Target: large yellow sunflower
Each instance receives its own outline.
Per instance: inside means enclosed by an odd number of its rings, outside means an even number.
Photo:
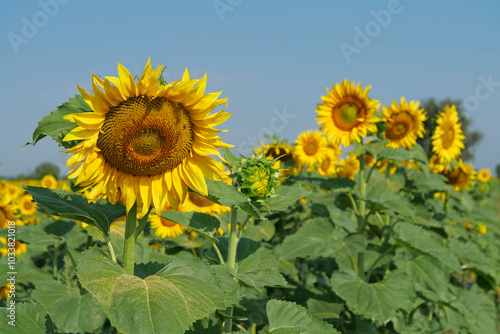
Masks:
[[[320,131],[316,130],[307,130],[307,131],[300,133],[296,141],[296,145],[294,150],[294,154],[296,157],[300,166],[305,166],[312,167],[316,164],[319,164],[325,157],[327,150],[327,142],[323,135]]]
[[[382,112],[383,120],[386,124],[386,129],[384,137],[389,141],[388,146],[395,148],[404,147],[408,149],[415,145],[417,137],[423,137],[425,131],[424,122],[427,118],[423,109],[418,109],[419,105],[419,101],[413,101],[407,102],[403,96],[401,98],[399,107],[393,99],[390,107],[384,107]]]
[[[449,162],[459,157],[464,146],[463,140],[465,139],[461,127],[455,105],[445,106],[444,111],[437,116],[437,124],[438,124],[432,137],[433,150],[439,157],[442,162]]]
[[[206,75],[199,79],[191,79],[187,68],[182,79],[161,86],[159,78],[162,66],[153,70],[148,59],[143,75],[136,82],[126,67],[118,64],[119,77],[106,77],[102,79],[93,75],[93,95],[78,87],[84,99],[94,112],[71,114],[64,118],[79,125],[64,137],[65,141],[82,140],[66,152],[74,154],[69,158],[67,165],[72,165],[68,178],[76,178],[76,183],[85,189],[92,188],[89,196],[104,195],[111,203],[120,202],[126,204],[127,213],[136,202],[143,215],[152,204],[159,213],[167,202],[174,208],[184,201],[189,188],[207,195],[206,179],[220,179],[220,170],[215,161],[210,155],[219,155],[217,148],[232,146],[222,142],[216,133],[222,131],[214,128],[226,120],[231,114],[220,111],[211,114],[215,107],[226,104],[227,99],[218,99],[220,92],[205,94]]]
[[[374,123],[380,120],[375,114],[379,106],[379,101],[368,98],[369,86],[363,90],[361,84],[356,84],[347,80],[332,86],[332,91],[327,90],[327,96],[322,96],[323,103],[318,105],[317,113],[320,116],[316,117],[318,124],[327,136],[341,142],[344,146],[348,146],[355,141],[360,142],[361,138],[366,137],[369,132],[376,132],[376,127]]]

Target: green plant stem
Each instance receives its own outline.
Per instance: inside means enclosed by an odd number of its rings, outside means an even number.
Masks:
[[[105,240],[109,250],[111,258],[116,264],[117,260],[111,241],[108,237],[105,237]]]
[[[237,268],[236,267],[236,256],[237,246],[239,241],[237,227],[237,208],[233,206],[231,209],[231,227],[229,243],[228,258],[227,263],[230,268],[235,272]],[[230,307],[228,310],[228,317],[225,321],[224,326],[225,333],[232,333],[232,320],[234,307]]]
[[[394,245],[391,247],[383,253],[379,255],[379,256],[373,263],[368,270],[367,277],[368,281],[373,271],[376,267],[376,264],[385,256],[394,250],[394,249],[398,246]]]
[[[62,245],[64,250],[65,250],[68,255],[68,256],[74,267],[75,268],[77,267],[77,263],[74,258],[70,251],[69,252],[69,248],[68,248],[66,243],[65,243]]]
[[[349,198],[350,198],[353,208],[354,211],[357,216],[359,216],[359,212],[357,208],[357,206],[355,200],[352,195],[352,194],[348,192],[346,193]]]
[[[360,184],[360,194],[362,198],[360,198],[358,212],[359,210],[357,231],[360,235],[364,235],[366,224],[366,207],[364,199],[363,199],[366,195],[365,165],[364,153],[359,156],[360,164],[360,170],[359,174]],[[365,279],[364,270],[364,250],[358,254],[358,266],[357,264],[358,270],[358,274],[363,280]]]
[[[216,244],[215,240],[213,240],[209,239],[209,240],[213,247],[218,257],[219,261],[221,264],[225,264],[225,262],[219,249],[217,245]]]
[[[136,243],[136,239],[135,235],[137,222],[137,205],[135,202],[133,206],[127,214],[126,218],[125,235],[124,243],[123,264],[123,268],[130,274],[134,274],[135,253]]]
[[[148,217],[153,207],[151,206],[150,206],[148,211],[147,211],[146,215],[143,216],[139,225],[136,229],[134,234],[136,241],[140,234],[144,229],[148,221]]]

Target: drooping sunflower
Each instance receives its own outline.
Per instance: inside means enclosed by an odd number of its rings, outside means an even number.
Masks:
[[[477,175],[477,179],[481,182],[488,182],[491,178],[491,174],[489,169],[482,169],[478,171]]]
[[[461,125],[455,105],[445,106],[444,111],[437,116],[437,125],[434,133],[432,137],[433,152],[437,154],[442,162],[449,162],[459,157],[464,146],[464,142],[465,137],[462,132]]]
[[[466,164],[460,159],[457,164],[453,167],[453,169],[446,167],[442,173],[447,179],[447,183],[454,187],[457,191],[465,189],[469,189],[470,186],[475,178],[476,173],[473,168],[471,164]]]
[[[207,199],[193,192],[189,192],[185,202],[182,205],[184,211],[189,212],[193,211],[198,212],[209,214],[219,214],[223,212],[229,212],[231,209],[228,207],[222,206]]]
[[[183,233],[187,228],[182,225],[176,223],[155,214],[151,214],[149,217],[150,223],[150,227],[156,230],[155,235],[163,239],[168,238],[175,238]],[[167,203],[163,210],[163,211],[172,210],[172,209]],[[185,211],[179,206],[177,211]]]
[[[294,155],[296,156],[300,166],[305,166],[312,167],[316,164],[319,164],[325,157],[327,149],[327,142],[325,138],[321,132],[317,130],[307,130],[307,131],[300,133],[296,141],[296,145],[294,149]]]
[[[386,145],[395,148],[404,147],[408,149],[415,145],[417,137],[423,137],[425,130],[424,123],[427,118],[424,109],[418,109],[419,105],[419,101],[413,101],[407,102],[404,97],[401,97],[399,106],[393,100],[390,107],[384,107],[382,112],[383,120],[386,124],[386,129],[384,137],[390,142]]]
[[[371,87],[369,86],[363,89],[361,84],[357,84],[346,79],[342,82],[332,86],[332,91],[327,90],[327,95],[321,97],[324,103],[318,104],[317,112],[319,116],[316,117],[321,128],[327,136],[341,142],[344,146],[348,146],[355,141],[360,142],[361,138],[365,137],[371,132],[376,132],[376,128],[375,124],[379,119],[375,114],[380,105],[378,100],[370,99],[368,93]]]
[[[327,142],[327,148],[325,158],[319,163],[318,167],[318,171],[321,175],[328,176],[334,175],[336,170],[336,166],[338,162],[338,158],[339,158],[342,152],[339,144],[330,139]]]
[[[293,159],[293,146],[287,144],[283,142],[276,142],[265,145],[262,143],[262,147],[257,150],[257,154],[263,151],[265,156],[272,159],[279,158],[278,160],[283,162],[288,161]]]
[[[348,154],[345,160],[343,159],[339,159],[339,164],[336,168],[336,176],[339,177],[343,177],[348,178],[352,180],[354,180],[356,174],[359,172],[360,168],[360,163],[358,158],[353,154]]]
[[[79,125],[65,136],[64,141],[82,140],[66,152],[74,154],[69,158],[67,165],[71,167],[69,178],[76,178],[76,183],[85,190],[91,188],[90,196],[103,195],[112,203],[123,202],[128,212],[136,202],[140,213],[145,213],[152,204],[158,213],[168,203],[174,208],[184,201],[189,188],[207,195],[206,179],[219,179],[220,170],[215,161],[210,155],[219,155],[217,148],[232,146],[222,142],[216,133],[222,131],[213,127],[225,121],[231,114],[220,111],[211,114],[215,107],[226,104],[227,99],[218,99],[220,92],[205,94],[206,74],[200,79],[191,79],[187,68],[181,79],[165,85],[160,84],[161,66],[153,70],[148,59],[144,72],[137,82],[126,68],[118,64],[119,77],[106,77],[102,79],[93,75],[93,95],[78,87],[84,99],[94,111],[69,115],[64,118]]]

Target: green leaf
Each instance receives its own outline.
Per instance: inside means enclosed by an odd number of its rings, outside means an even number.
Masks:
[[[56,281],[51,281],[41,284],[36,283],[36,288],[32,294],[33,298],[45,307],[45,309],[58,328],[66,332],[74,332],[78,333],[93,332],[103,325],[106,317],[101,307],[97,305],[90,294],[81,295],[78,288],[69,289],[60,282]]]
[[[237,261],[238,265],[236,270],[235,277],[243,283],[260,291],[265,287],[270,286],[282,286],[287,284],[285,280],[278,270],[278,262],[271,253],[258,242],[243,237],[239,242],[237,248]],[[218,248],[226,261],[227,259],[229,241],[227,237],[219,238]],[[216,260],[217,256],[212,248],[207,253],[207,257]]]
[[[93,226],[99,230],[103,236],[108,236],[110,223],[115,219],[126,215],[125,207],[121,203],[112,204],[103,200],[93,203],[89,203],[84,196],[73,193],[40,187],[27,186],[23,186],[33,197],[36,202],[39,209],[49,214],[71,219],[79,220]]]
[[[430,231],[418,226],[405,222],[399,222],[394,228],[396,240],[403,246],[431,256],[435,258],[443,264],[455,271],[461,272],[461,268],[460,263],[456,257],[451,252],[444,242],[442,237]]]
[[[212,315],[208,317],[198,321],[197,322],[193,324],[192,328],[185,333],[188,334],[221,334],[221,325],[215,316],[216,315]]]
[[[207,184],[208,191],[209,195],[204,197],[218,204],[225,206],[231,207],[233,206],[241,208],[244,211],[252,216],[260,219],[264,219],[264,217],[260,210],[254,206],[248,198],[235,187],[228,185],[221,181],[214,181]]]
[[[424,289],[431,289],[434,293],[439,295],[442,298],[449,288],[449,270],[438,262],[433,257],[425,255],[419,255],[411,259],[404,257],[396,257],[395,262],[398,267],[405,271],[407,275],[414,283],[416,290],[421,291]]]
[[[457,239],[451,239],[449,245],[452,252],[454,254],[466,265],[468,269],[476,270],[492,277],[495,277],[495,274],[498,270],[498,264],[494,264],[495,262],[487,258],[484,252],[480,249],[478,245],[471,240],[464,242]]]
[[[300,227],[296,233],[287,237],[277,251],[280,255],[280,259],[293,259],[297,257],[334,257],[340,255],[353,255],[365,250],[366,239],[361,235],[357,234],[350,234],[339,229],[334,229],[333,225],[328,219],[322,218],[314,218]]]
[[[171,210],[161,212],[161,217],[169,220],[184,226],[198,233],[211,240],[215,240],[213,237],[217,230],[221,226],[219,220],[215,217],[207,214],[196,212],[179,212]]]
[[[154,275],[149,276],[144,279],[129,274],[121,267],[112,261],[100,250],[96,248],[91,248],[83,253],[77,268],[77,273],[82,286],[92,293],[107,314],[112,324],[121,333],[165,333],[166,328],[170,334],[182,334],[196,321],[206,317],[217,309],[225,308],[224,294],[219,287],[219,283],[214,270],[203,261],[193,258],[184,258],[174,260]]]
[[[307,197],[311,192],[300,188],[288,186],[282,186],[277,189],[277,193],[275,197],[272,197],[266,200],[268,210],[273,211],[279,211],[287,209],[288,207],[292,205],[298,200],[303,197]]]
[[[44,334],[48,332],[46,325],[46,318],[47,314],[42,305],[33,302],[23,303],[15,302],[15,326],[10,325],[8,322],[14,320],[9,317],[11,311],[6,308],[0,308],[0,316],[2,320],[0,323],[0,332],[4,334]]]
[[[35,145],[40,140],[46,136],[51,136],[61,147],[69,148],[75,145],[76,141],[65,142],[62,140],[68,132],[77,127],[77,124],[66,120],[61,117],[75,113],[89,112],[93,110],[88,105],[79,94],[74,97],[69,99],[69,102],[64,103],[48,115],[45,116],[39,123],[33,134],[33,141],[25,144]]]
[[[370,284],[361,279],[354,271],[345,269],[334,272],[331,279],[332,289],[338,296],[345,300],[350,309],[357,314],[362,315],[367,318],[373,319],[383,324],[395,317],[397,309],[405,309],[410,305],[411,301],[407,291],[410,287],[408,282],[404,280],[401,276],[396,274],[390,275],[380,282]]]
[[[272,334],[334,334],[339,332],[330,325],[324,322],[305,308],[292,302],[276,300],[271,300],[266,304],[266,309],[269,321],[269,329],[265,332]]]
[[[322,300],[314,299],[307,299],[307,307],[309,311],[310,311],[319,317],[323,319],[338,319],[344,307],[344,303],[338,303],[330,302]]]
[[[238,166],[240,162],[240,160],[234,156],[232,152],[227,148],[221,148],[221,151],[226,161],[230,166],[228,166],[228,167],[232,174],[233,173],[236,171]]]

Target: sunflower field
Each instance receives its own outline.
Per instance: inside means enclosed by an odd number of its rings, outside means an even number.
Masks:
[[[293,143],[274,137],[245,157],[218,137],[224,122],[232,115],[225,111],[228,100],[219,93],[205,93],[207,78],[193,79],[187,69],[180,79],[168,83],[162,74],[163,66],[153,69],[149,60],[142,75],[134,76],[118,63],[118,77],[92,76],[92,93],[84,90],[41,119],[33,134],[32,146],[47,135],[59,144],[68,158],[69,173],[64,180],[46,174],[42,179],[4,180],[0,181],[0,280],[0,333],[160,333],[177,334],[266,333],[270,334],[329,333],[498,333],[500,329],[500,184],[486,169],[478,170],[461,159],[465,138],[455,105],[446,106],[435,120],[431,152],[426,152],[418,142],[424,135],[427,115],[418,102],[400,97],[386,107],[369,94],[370,87],[348,80],[333,84],[310,115],[317,119],[318,129],[304,129]]]

